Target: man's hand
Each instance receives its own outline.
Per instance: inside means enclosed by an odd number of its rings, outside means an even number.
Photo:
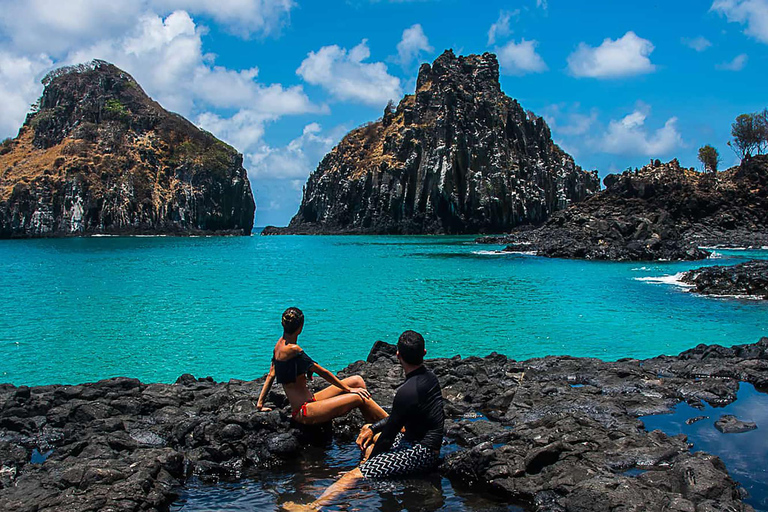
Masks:
[[[271,408],[267,407],[266,407],[261,403],[257,403],[256,406],[257,411],[262,412],[268,412],[272,410]]]
[[[363,388],[350,388],[348,392],[353,393],[358,395],[365,400],[367,400],[371,398],[371,394],[370,393],[367,389]]]
[[[371,428],[371,424],[365,424],[362,428],[358,437],[357,438],[356,443],[361,450],[364,451],[370,446],[374,439],[374,434]]]

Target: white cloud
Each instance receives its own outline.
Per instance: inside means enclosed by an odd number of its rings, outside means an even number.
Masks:
[[[144,15],[139,21],[134,31],[123,38],[101,41],[89,47],[70,54],[67,62],[83,62],[95,58],[107,60],[132,74],[142,86],[166,108],[188,115],[207,108],[240,108],[275,116],[322,111],[321,107],[313,105],[300,86],[285,88],[278,84],[266,85],[257,82],[258,68],[237,71],[210,64],[214,57],[204,54],[202,48],[201,31],[186,11],[176,11],[164,19],[156,15]]]
[[[368,63],[364,61],[371,56],[365,38],[360,44],[349,50],[334,45],[323,47],[316,52],[310,52],[296,71],[307,83],[321,86],[338,99],[355,101],[375,106],[383,106],[390,99],[399,99],[402,95],[400,80],[388,73],[387,66],[381,62]]]
[[[415,24],[409,28],[404,30],[402,36],[401,41],[397,44],[397,48],[400,64],[407,68],[415,57],[416,59],[422,51],[429,53],[434,51],[433,47],[429,45],[429,41],[420,24]]]
[[[254,35],[270,35],[276,33],[288,22],[291,9],[297,5],[294,0],[149,0],[151,5],[162,12],[168,12],[179,9],[195,14],[209,16],[215,21],[224,25],[231,32],[242,37],[250,37]]]
[[[577,103],[571,107],[561,104],[547,106],[544,111],[544,117],[548,124],[552,130],[554,136],[577,136],[586,135],[596,125],[598,118],[598,113],[596,109],[592,109],[589,114],[583,114],[578,111],[580,105]]]
[[[253,176],[297,180],[303,184],[311,172],[315,169],[319,162],[332,148],[340,136],[338,128],[331,133],[323,134],[321,126],[317,123],[310,123],[304,127],[302,135],[291,141],[287,146],[280,148],[263,147],[258,153],[248,155],[251,162],[251,171]]]
[[[725,62],[717,65],[716,68],[721,70],[732,71],[741,71],[745,66],[749,57],[745,54],[740,54],[730,61]]]
[[[712,44],[709,40],[702,36],[699,36],[694,38],[681,38],[681,42],[685,45],[693,49],[698,52],[702,52],[709,48]]]
[[[118,37],[130,31],[140,16],[144,14],[166,15],[177,10],[212,18],[226,29],[243,37],[275,34],[288,21],[290,10],[297,4],[292,0],[123,0],[117,1],[95,0],[0,0],[0,31],[8,38],[13,48],[26,52],[43,52],[55,58],[63,57],[67,53],[103,40]]]
[[[541,9],[545,10],[548,8],[548,4],[547,0],[536,0],[536,4],[537,8],[541,8]]]
[[[654,131],[649,130],[644,126],[648,114],[640,108],[619,120],[611,120],[606,131],[598,142],[599,149],[607,153],[627,155],[664,156],[684,145],[682,138],[676,127],[677,117],[670,117],[662,127]]]
[[[518,16],[520,12],[519,10],[511,11],[505,11],[500,11],[498,20],[492,24],[488,32],[488,45],[492,45],[496,43],[497,39],[505,38],[511,34],[510,21],[513,16]]]
[[[711,10],[725,16],[729,22],[735,22],[746,26],[745,33],[764,43],[768,43],[768,0],[715,0],[711,6]]]
[[[571,74],[577,77],[608,78],[616,78],[653,72],[655,67],[648,58],[654,49],[654,45],[649,41],[639,37],[633,32],[629,31],[621,38],[614,40],[606,38],[599,47],[591,47],[584,43],[580,43],[577,49],[568,58],[568,64]]]
[[[0,31],[10,42],[13,48],[29,53],[45,53],[54,57],[59,57],[74,49],[129,30],[144,9],[143,0],[108,1],[100,0],[0,0]]]
[[[495,48],[503,74],[512,75],[523,75],[529,73],[539,73],[547,70],[547,66],[541,57],[536,51],[538,42],[534,40],[529,41],[524,39],[519,43],[511,41],[504,46]]]
[[[42,76],[52,65],[50,59],[43,55],[35,57],[19,56],[0,50],[0,113],[0,139],[10,136],[15,136],[19,128],[23,122],[31,104],[39,96],[40,86],[39,80]]]

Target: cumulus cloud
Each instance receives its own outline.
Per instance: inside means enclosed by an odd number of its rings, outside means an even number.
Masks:
[[[599,141],[599,149],[607,153],[629,155],[663,156],[684,145],[682,138],[676,127],[677,117],[670,117],[662,127],[654,131],[649,129],[644,125],[648,114],[642,109],[637,109],[630,114],[619,120],[611,120],[606,131]]]
[[[315,52],[310,52],[296,71],[307,83],[320,86],[338,99],[354,101],[374,106],[383,106],[389,99],[398,99],[402,94],[400,80],[388,73],[387,67],[383,62],[364,63],[371,55],[365,38],[361,43],[349,50],[336,45],[326,46]]]
[[[653,72],[655,67],[648,58],[654,49],[654,45],[648,40],[638,37],[634,32],[630,31],[620,38],[615,40],[606,38],[599,47],[591,47],[582,42],[574,52],[567,59],[570,72],[576,77],[607,78],[616,78]]]
[[[536,5],[537,7],[542,9],[545,10],[548,8],[548,4],[547,0],[536,0]]]
[[[729,22],[735,22],[746,26],[745,33],[764,43],[768,43],[768,0],[715,0],[711,6],[711,10],[717,12],[722,16],[725,16]]]
[[[702,52],[709,48],[713,44],[703,36],[699,36],[694,38],[681,38],[681,42],[688,47],[693,49],[698,52]]]
[[[536,51],[538,42],[534,40],[529,41],[524,39],[519,44],[512,41],[501,47],[495,48],[503,74],[519,76],[530,73],[540,73],[548,69],[544,61]]]
[[[13,48],[27,52],[43,52],[55,58],[59,58],[74,50],[130,31],[139,15],[155,13],[164,16],[179,9],[194,15],[206,16],[221,24],[226,29],[243,37],[275,34],[288,21],[290,10],[296,5],[293,0],[129,0],[114,1],[92,0],[23,0],[0,0],[0,30],[10,41]]]
[[[740,54],[730,61],[724,62],[716,66],[717,69],[729,71],[741,71],[745,66],[749,57],[745,54]]]
[[[498,20],[490,26],[488,33],[488,45],[492,45],[496,43],[497,39],[508,37],[512,32],[510,26],[510,21],[513,16],[518,16],[520,12],[519,10],[511,11],[505,11],[500,11]]]
[[[210,64],[212,57],[203,53],[201,31],[186,11],[176,11],[165,18],[155,15],[146,15],[140,18],[133,32],[121,38],[100,41],[91,46],[70,54],[66,60],[71,63],[88,61],[96,57],[107,60],[132,74],[142,86],[166,108],[189,116],[192,112],[208,108],[242,108],[277,116],[322,111],[321,107],[313,105],[300,86],[285,88],[278,84],[266,85],[257,83],[258,69],[234,70]]]
[[[249,155],[252,163],[252,173],[256,176],[266,176],[283,179],[297,179],[303,184],[307,177],[316,167],[321,159],[327,154],[342,135],[339,127],[328,133],[323,133],[321,125],[317,123],[310,123],[304,127],[301,135],[290,142],[287,146],[279,148],[265,147],[258,153]]]
[[[571,106],[561,104],[551,105],[545,108],[544,113],[544,117],[555,136],[579,136],[588,134],[596,124],[598,120],[598,113],[596,109],[592,109],[589,114],[584,114],[579,111],[580,104],[577,103]]]
[[[402,36],[401,40],[397,45],[398,56],[400,62],[404,67],[409,66],[413,59],[418,57],[422,51],[429,53],[435,50],[429,43],[428,39],[423,30],[421,24],[415,24],[409,28],[404,30]]]
[[[150,0],[150,4],[156,9],[167,12],[182,9],[193,14],[208,16],[225,27],[231,32],[242,37],[250,37],[256,35],[270,35],[279,31],[289,20],[290,10],[296,6],[295,0]]]
[[[40,86],[39,80],[52,65],[51,60],[44,55],[33,57],[17,56],[5,51],[0,50],[0,113],[0,139],[10,136],[15,136],[25,117],[31,104],[39,94]]]

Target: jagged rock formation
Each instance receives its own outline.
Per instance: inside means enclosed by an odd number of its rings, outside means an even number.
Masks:
[[[536,512],[609,510],[678,511],[729,510],[747,512],[754,509],[742,502],[738,487],[720,458],[700,451],[693,453],[683,437],[645,431],[639,417],[670,412],[682,400],[694,406],[721,406],[735,401],[741,380],[765,390],[768,385],[768,337],[755,344],[728,347],[701,345],[674,357],[662,356],[642,361],[630,358],[608,363],[594,358],[548,357],[518,362],[496,353],[486,357],[438,359],[426,362],[441,381],[445,401],[447,446],[441,473],[480,492],[491,492],[504,500]],[[87,510],[168,510],[181,484],[192,475],[205,479],[259,477],[260,472],[301,456],[301,450],[318,431],[296,429],[290,422],[290,408],[282,390],[274,388],[267,401],[277,409],[258,413],[254,405],[264,381],[218,383],[184,374],[175,384],[144,384],[134,379],[116,378],[92,384],[25,387],[0,384],[0,510],[23,512]],[[357,361],[340,374],[362,374],[377,402],[388,407],[403,377],[392,345],[377,341],[366,362]],[[352,444],[363,421],[358,412],[334,421],[332,432],[340,442]]]
[[[395,109],[387,108],[382,119],[353,130],[324,158],[307,182],[299,210],[286,229],[269,228],[264,234],[287,233],[459,233],[504,232],[519,224],[543,222],[553,212],[585,198],[600,189],[596,173],[585,172],[553,142],[546,122],[521,106],[501,91],[497,58],[492,54],[457,57],[449,49],[431,64],[423,64],[419,72],[415,95],[406,95]]]
[[[681,281],[693,286],[692,291],[706,295],[738,297],[747,297],[757,299],[768,300],[768,260],[754,260],[740,264],[729,266],[712,266],[692,270],[683,274]]]
[[[716,245],[731,246],[767,246],[768,240],[768,156],[750,158],[739,166],[717,174],[701,173],[680,166],[676,159],[664,164],[657,160],[638,170],[607,176],[604,181],[606,188],[587,200],[555,214],[542,226],[537,229],[513,233],[508,237],[480,240],[490,243],[509,243],[508,250],[534,250],[541,256],[606,260],[692,260],[706,258],[710,253],[700,247]]]
[[[251,234],[255,206],[246,171],[242,168],[242,156],[236,150],[150,99],[130,75],[105,61],[94,61],[89,64],[60,69],[46,76],[38,111],[29,114],[17,137],[0,147],[0,238],[111,234],[189,234],[194,233]]]

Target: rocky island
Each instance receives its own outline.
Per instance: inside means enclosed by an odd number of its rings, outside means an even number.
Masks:
[[[149,97],[129,74],[104,61],[94,61],[89,64],[62,68],[51,73],[43,80],[45,87],[36,110],[29,114],[17,137],[4,141],[0,147],[0,238],[72,236],[102,234],[251,234],[255,204],[241,154],[209,133],[199,129],[181,116],[167,111]]]
[[[705,295],[752,298],[760,300],[768,300],[768,260],[754,260],[731,266],[714,266],[695,269],[684,273],[681,278],[681,282],[691,285],[694,292]]]
[[[654,260],[695,260],[707,257],[711,253],[702,247],[719,245],[726,246],[762,247],[768,244],[768,156],[757,156],[745,160],[741,165],[719,173],[703,173],[681,166],[676,159],[664,164],[656,160],[640,169],[606,176],[604,189],[587,200],[555,214],[541,226],[517,231],[506,237],[477,240],[486,243],[506,243],[510,251],[535,251],[539,256],[624,261]]]
[[[381,119],[353,130],[323,159],[307,181],[299,210],[287,228],[268,227],[262,234],[424,234],[501,233],[521,224],[543,222],[554,212],[584,199],[599,189],[597,173],[583,171],[572,158],[553,142],[546,122],[503,93],[499,81],[499,64],[494,54],[458,56],[448,49],[431,64],[423,64],[419,71],[415,94],[405,96],[396,107],[390,104]]]
[[[532,511],[642,510],[647,511],[752,511],[722,461],[709,453],[691,451],[685,437],[645,430],[642,416],[667,413],[678,403],[723,405],[734,401],[741,381],[750,383],[760,390],[768,389],[768,337],[756,343],[731,347],[701,345],[678,355],[607,362],[592,358],[548,357],[517,361],[495,353],[485,357],[435,359],[427,362],[442,382],[447,420],[442,475]],[[90,384],[28,387],[0,384],[0,509],[27,512],[78,510],[166,511],[189,476],[211,479],[259,478],[259,474],[298,456],[304,444],[326,439],[327,430],[300,430],[290,423],[287,400],[280,390],[273,390],[268,400],[278,409],[257,413],[254,404],[264,380],[221,382],[184,375],[174,384],[145,384],[131,378],[115,378]],[[362,374],[379,404],[389,405],[402,378],[392,345],[377,341],[367,359],[350,365],[342,375]],[[363,418],[357,413],[334,421],[333,432],[340,442],[352,443]],[[717,428],[734,432],[765,427],[722,417]]]

